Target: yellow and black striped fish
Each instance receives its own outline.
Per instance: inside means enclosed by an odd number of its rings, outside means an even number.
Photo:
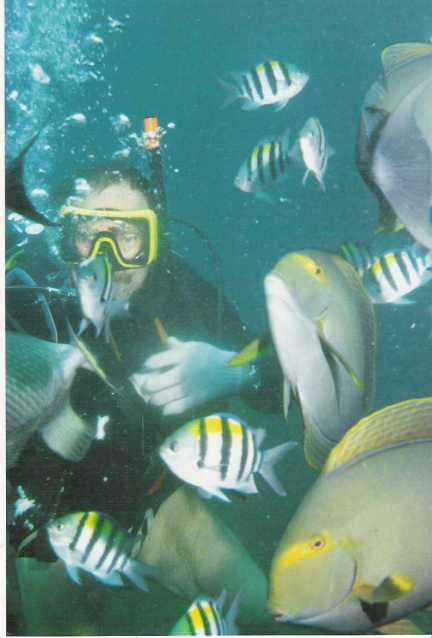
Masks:
[[[375,259],[363,277],[363,282],[372,300],[376,303],[411,304],[412,300],[402,298],[414,291],[432,279],[432,251],[428,251],[419,245],[415,244],[402,250],[389,252]]]
[[[277,136],[273,138],[267,138],[258,143],[240,168],[234,182],[235,186],[244,192],[251,193],[262,199],[269,199],[269,197],[265,192],[285,179],[288,174],[288,166],[291,161],[289,157],[289,132],[287,129],[282,136]]]
[[[271,60],[259,64],[248,71],[232,73],[233,84],[220,79],[221,84],[225,87],[228,93],[223,108],[238,99],[242,100],[242,110],[254,110],[264,106],[274,105],[276,111],[283,109],[293,97],[301,91],[309,80],[309,75],[301,71],[293,64],[275,60]]]
[[[239,594],[234,598],[231,607],[225,617],[223,614],[223,609],[225,598],[224,591],[219,598],[215,599],[201,596],[192,603],[184,615],[180,618],[171,631],[170,635],[210,636],[225,635],[238,635],[238,630],[235,623],[238,612]]]
[[[79,569],[89,572],[105,584],[113,586],[119,586],[123,585],[121,574],[125,575],[140,589],[147,591],[146,576],[154,577],[156,570],[134,559],[134,552],[138,538],[120,527],[115,520],[107,515],[97,512],[91,511],[71,513],[58,518],[47,524],[48,537],[52,547],[57,556],[63,561],[70,576],[77,584],[81,584]]]
[[[346,242],[340,246],[340,254],[351,264],[361,277],[365,274],[365,273],[372,265],[375,259],[375,258],[367,244],[360,241],[354,241],[352,242]]]
[[[233,415],[221,413],[190,421],[168,437],[160,447],[160,456],[174,474],[184,481],[197,487],[208,497],[215,496],[225,501],[230,501],[221,489],[228,489],[249,494],[258,492],[254,478],[255,473],[260,473],[274,490],[282,496],[287,494],[275,475],[273,466],[291,449],[296,446],[296,442],[288,442],[266,451],[261,451],[261,445],[265,436],[265,429],[253,429]]]

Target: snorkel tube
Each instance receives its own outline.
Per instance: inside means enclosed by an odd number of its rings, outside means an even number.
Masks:
[[[144,145],[147,151],[149,159],[151,175],[152,191],[155,203],[155,207],[159,215],[161,231],[160,236],[160,240],[165,248],[168,243],[168,232],[167,227],[168,215],[164,182],[162,161],[160,144],[161,130],[159,126],[158,118],[156,115],[144,116],[144,123],[143,127],[144,131],[143,137]],[[220,256],[207,236],[196,226],[192,222],[187,222],[181,219],[170,217],[171,221],[182,225],[189,228],[205,243],[214,264],[216,278],[217,298],[217,308],[216,327],[217,337],[221,339],[223,323],[223,297],[222,266]]]

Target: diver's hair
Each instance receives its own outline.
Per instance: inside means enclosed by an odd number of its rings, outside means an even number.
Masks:
[[[79,173],[68,179],[58,188],[54,195],[55,204],[59,207],[65,202],[67,198],[74,194],[76,180],[80,178],[85,179],[91,188],[97,191],[100,191],[109,186],[116,183],[125,182],[130,185],[133,189],[138,191],[145,195],[148,200],[150,208],[155,208],[155,203],[152,184],[149,179],[134,167],[124,167],[124,165],[113,162],[109,164],[105,163],[97,166],[85,169],[79,171]]]

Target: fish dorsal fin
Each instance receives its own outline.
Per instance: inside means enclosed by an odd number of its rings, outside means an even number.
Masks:
[[[405,65],[423,57],[432,56],[432,43],[418,42],[414,42],[412,43],[399,43],[388,47],[384,49],[381,55],[381,59],[386,77],[399,69]]]
[[[411,443],[417,441],[428,440],[432,441],[432,396],[427,398],[410,400],[392,405],[375,412],[371,415],[362,419],[346,433],[342,439],[331,452],[324,467],[323,472],[330,473],[360,458],[388,448]]]

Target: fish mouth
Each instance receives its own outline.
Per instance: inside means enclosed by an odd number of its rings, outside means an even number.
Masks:
[[[300,613],[296,614],[285,613],[275,610],[270,612],[276,622],[280,623],[291,622],[296,624],[313,625],[319,625],[321,620],[325,618],[329,613],[334,611],[339,607],[343,605],[347,599],[351,596],[357,575],[357,562],[353,561],[353,572],[350,584],[338,601],[331,606],[317,614],[304,614]]]
[[[287,284],[279,274],[273,272],[266,276],[264,284],[266,295],[278,299],[291,310],[301,315],[302,313],[298,305]]]

